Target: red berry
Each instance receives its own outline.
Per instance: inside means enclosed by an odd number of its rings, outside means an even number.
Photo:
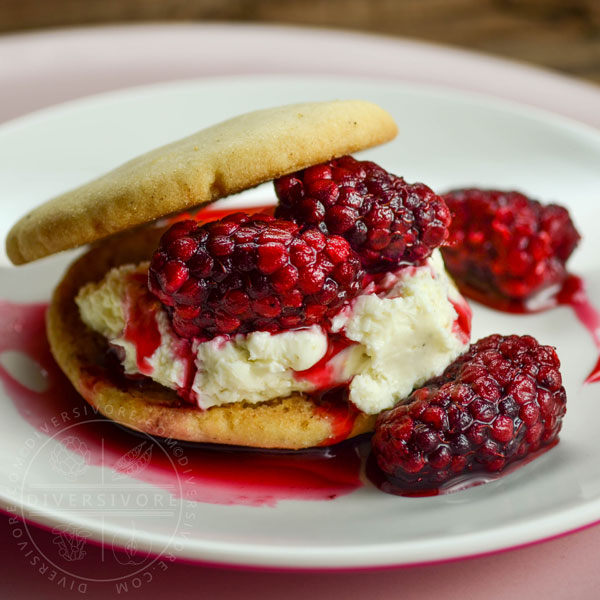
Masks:
[[[170,260],[163,265],[161,272],[161,282],[166,292],[172,294],[179,290],[187,280],[188,276],[188,268],[181,262],[177,260]]]
[[[358,253],[365,268],[371,272],[382,272],[396,269],[403,264],[416,263],[426,258],[447,239],[450,213],[443,200],[423,184],[408,184],[401,178],[389,173],[374,163],[365,161],[359,162],[348,155],[275,180],[275,189],[280,202],[275,213],[277,217],[291,219],[304,226],[318,226],[321,232],[342,235]]]
[[[379,467],[396,488],[402,491],[433,489],[459,475],[473,471],[496,471],[553,441],[557,438],[566,409],[566,395],[561,383],[560,362],[553,348],[541,345],[531,336],[508,336],[492,335],[480,340],[448,367],[441,376],[428,380],[421,389],[415,390],[407,400],[379,417],[372,440],[373,452]],[[539,366],[537,377],[528,371],[531,364]]]
[[[364,274],[359,258],[345,239],[310,229],[303,231],[295,223],[260,214],[248,215],[237,213],[201,226],[192,221],[178,222],[164,234],[151,262],[149,273],[149,289],[169,308],[175,330],[183,337],[196,337],[207,340],[222,334],[246,333],[257,330],[275,331],[317,323],[323,324],[361,291]]]
[[[447,268],[459,283],[483,293],[516,300],[524,300],[545,288],[562,281],[566,277],[565,263],[579,242],[580,237],[574,226],[566,209],[556,205],[543,205],[517,192],[507,192],[492,190],[466,189],[451,192],[443,196],[453,215],[448,244],[442,250]]]

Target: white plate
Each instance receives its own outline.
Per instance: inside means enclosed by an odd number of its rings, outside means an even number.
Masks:
[[[101,518],[70,512],[47,498],[42,510],[30,492],[43,481],[51,488],[55,478],[52,470],[38,470],[33,460],[19,482],[26,493],[15,490],[15,455],[32,440],[50,454],[59,442],[42,440],[19,414],[7,394],[0,395],[5,426],[0,441],[0,495],[5,506],[16,505],[39,522],[83,527],[93,537],[126,545],[134,535],[138,545],[148,550],[162,549],[174,535],[181,555],[191,559],[235,564],[318,568],[399,565],[454,558],[516,546],[562,533],[593,522],[600,518],[600,446],[595,425],[600,416],[596,386],[581,386],[597,355],[590,337],[566,307],[535,316],[512,316],[474,307],[474,339],[489,333],[529,333],[558,348],[570,404],[559,446],[532,463],[499,481],[455,494],[421,499],[391,497],[368,485],[351,494],[323,502],[281,501],[274,507],[229,506],[176,501],[177,510],[159,520],[138,515],[134,528],[109,511]],[[395,142],[363,154],[411,181],[422,180],[438,190],[465,184],[521,189],[534,196],[568,205],[584,238],[570,266],[586,279],[591,299],[600,294],[600,273],[597,266],[600,241],[595,233],[600,211],[594,197],[600,187],[600,135],[592,129],[543,112],[478,96],[438,88],[370,80],[296,76],[232,78],[175,83],[131,90],[78,101],[17,120],[0,127],[0,188],[2,192],[2,237],[17,216],[52,195],[80,183],[138,153],[226,117],[256,108],[296,101],[359,97],[372,100],[390,110],[402,131]],[[62,255],[20,269],[4,268],[0,271],[1,297],[15,301],[46,300],[70,257]],[[85,474],[89,485],[100,484],[107,470],[91,466]],[[249,192],[248,199],[263,197],[271,191],[268,186]],[[189,521],[188,529],[180,529],[180,518]],[[171,498],[160,486],[155,493]]]
[[[0,36],[0,78],[6,92],[0,104],[0,121],[15,117],[49,105],[82,96],[136,85],[209,76],[260,74],[312,74],[374,77],[415,83],[440,84],[453,89],[479,92],[540,107],[600,127],[599,95],[598,86],[547,70],[481,53],[404,38],[330,29],[252,24],[218,23],[164,23],[60,29]]]

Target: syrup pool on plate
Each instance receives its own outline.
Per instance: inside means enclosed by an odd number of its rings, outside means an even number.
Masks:
[[[598,358],[592,370],[583,383],[594,383],[600,381],[600,314],[589,299],[586,290],[585,281],[579,276],[569,273],[561,284],[547,289],[530,299],[522,301],[494,296],[485,293],[462,282],[459,282],[460,291],[469,298],[489,307],[499,311],[517,314],[532,314],[552,309],[558,306],[567,306],[573,311],[577,319],[589,333],[599,353]]]
[[[0,300],[0,371],[0,377],[7,396],[12,400],[20,415],[33,427],[83,456],[88,464],[102,466],[168,490],[187,499],[218,504],[274,505],[281,500],[329,500],[350,493],[362,486],[360,475],[363,456],[368,449],[368,440],[349,441],[343,444],[300,452],[264,451],[182,444],[173,445],[132,433],[101,417],[78,395],[56,364],[50,352],[45,333],[46,304],[17,304]],[[352,424],[352,416],[333,401],[322,408],[334,422],[334,431],[342,436]],[[175,447],[186,460],[172,460]],[[163,451],[148,451],[152,444],[162,444]]]

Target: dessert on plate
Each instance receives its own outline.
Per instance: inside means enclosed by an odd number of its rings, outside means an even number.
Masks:
[[[393,139],[397,127],[388,113],[369,102],[340,101],[296,105],[264,110],[237,117],[139,157],[95,181],[47,202],[21,219],[7,236],[7,254],[17,265],[90,242],[94,246],[70,267],[54,293],[46,322],[54,358],[84,398],[106,416],[126,426],[152,434],[184,440],[269,448],[295,449],[331,444],[372,430],[378,415],[409,395],[414,388],[440,373],[469,346],[471,311],[445,271],[439,248],[448,236],[450,213],[443,200],[424,184],[410,184],[373,163],[354,159],[349,154]],[[180,214],[272,179],[280,202],[274,212],[236,212],[214,221],[181,218]]]
[[[491,335],[470,345],[471,310],[445,270],[444,260],[466,294],[500,307],[526,301],[566,280],[566,262],[580,238],[565,208],[542,205],[516,192],[470,189],[439,196],[423,183],[411,184],[374,163],[353,158],[350,154],[393,139],[397,127],[389,114],[374,104],[355,100],[292,105],[244,114],[141,156],[90,183],[51,200],[22,218],[9,233],[6,252],[16,265],[89,243],[93,246],[73,263],[56,289],[47,315],[47,332],[54,357],[80,394],[102,414],[128,427],[154,435],[188,441],[291,450],[331,445],[373,430],[371,462],[386,481],[379,487],[395,493],[430,491],[479,472],[495,473],[556,443],[567,405],[556,351],[529,336]],[[273,179],[277,206],[226,211],[203,210],[209,203]]]

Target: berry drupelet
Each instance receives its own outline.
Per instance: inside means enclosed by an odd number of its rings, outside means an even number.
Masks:
[[[149,270],[149,288],[170,311],[174,328],[180,336],[205,340],[224,334],[236,334],[262,330],[271,332],[322,323],[360,292],[364,275],[359,258],[344,238],[322,233],[315,228],[301,230],[295,223],[260,214],[235,213],[220,220],[202,225],[190,220],[178,222],[164,234],[152,258]]]
[[[413,264],[425,259],[447,239],[450,220],[450,213],[443,200],[424,184],[408,184],[401,178],[389,173],[374,163],[366,161],[359,162],[348,155],[280,178],[274,182],[279,202],[275,215],[280,218],[290,219],[302,225],[313,225],[326,234],[337,234],[343,236],[360,256],[364,268],[370,272],[383,272],[393,270],[404,264]]]
[[[453,216],[448,243],[442,250],[446,267],[467,294],[470,288],[478,294],[521,301],[531,297],[543,289],[563,281],[566,276],[565,263],[581,239],[566,209],[553,204],[543,205],[517,192],[506,192],[494,190],[466,189],[449,192],[443,196]]]
[[[443,374],[430,380],[412,393],[407,400],[379,417],[372,440],[373,451],[378,465],[396,490],[407,491],[434,489],[464,473],[479,471],[496,472],[557,439],[566,409],[566,397],[559,370],[560,362],[553,347],[540,345],[533,337],[491,335],[471,345],[470,349],[447,367]]]

